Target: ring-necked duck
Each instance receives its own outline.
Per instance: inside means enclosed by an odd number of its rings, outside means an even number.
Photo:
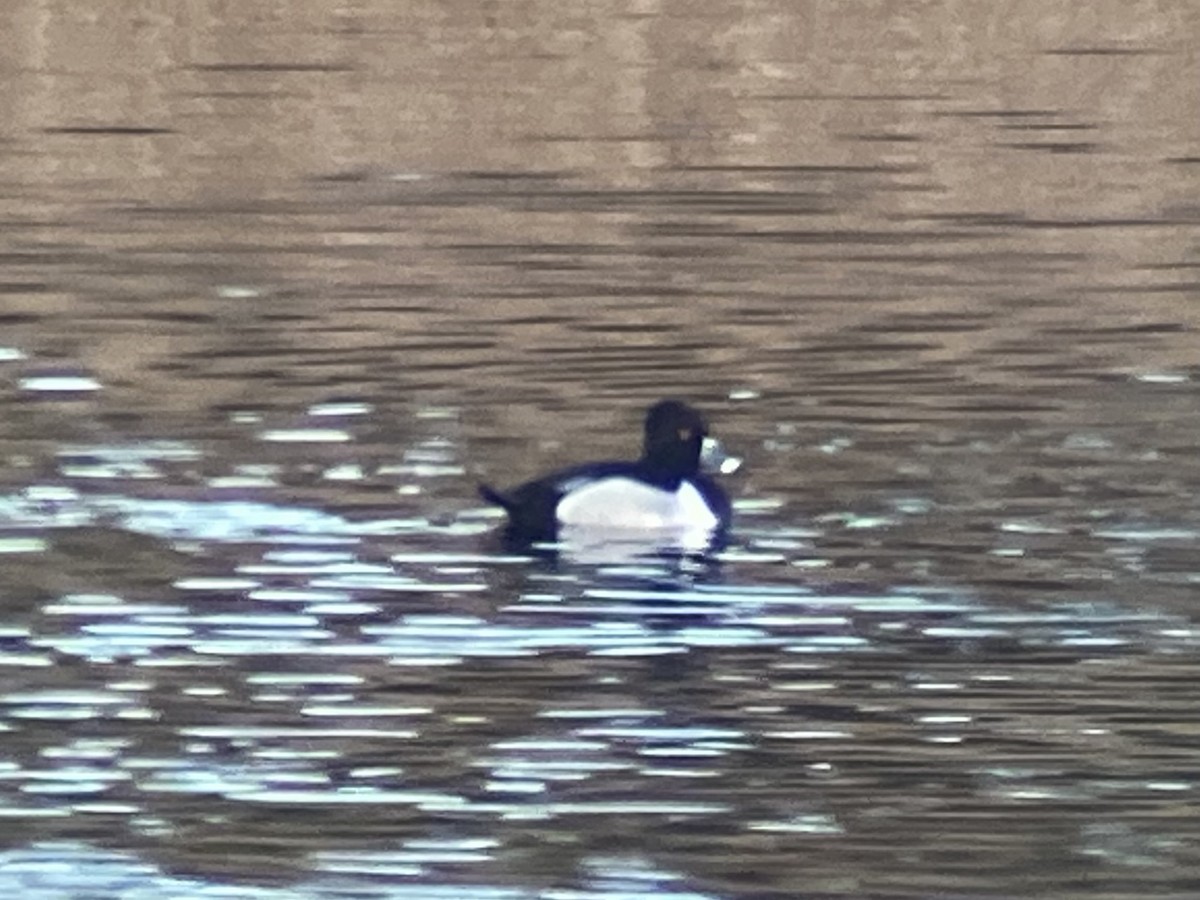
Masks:
[[[695,409],[677,400],[662,400],[646,411],[642,457],[634,462],[592,462],[562,470],[503,492],[481,484],[481,497],[503,508],[509,516],[507,538],[522,543],[555,542],[573,533],[604,534],[615,538],[652,537],[694,548],[715,545],[723,539],[731,520],[731,505],[724,491],[701,470],[702,456],[722,471],[735,470],[738,462],[722,454],[716,441],[708,438],[706,421]]]

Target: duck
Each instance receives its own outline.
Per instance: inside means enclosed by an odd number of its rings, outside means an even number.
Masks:
[[[690,550],[718,547],[724,540],[731,523],[732,507],[726,492],[701,467],[728,473],[735,470],[741,462],[725,454],[718,442],[709,437],[706,419],[694,408],[682,400],[664,399],[650,406],[644,416],[642,454],[636,461],[596,461],[566,468],[502,491],[483,483],[478,488],[483,499],[507,512],[506,540],[521,544],[550,544],[572,540],[649,540]]]

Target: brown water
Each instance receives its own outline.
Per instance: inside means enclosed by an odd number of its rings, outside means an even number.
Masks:
[[[1200,289],[1200,8],[1191,2],[669,2],[151,2],[11,0],[0,9],[0,604],[0,886],[6,896],[69,898],[520,898],[1193,898],[1200,894],[1200,698],[1197,301]],[[642,407],[665,394],[693,398],[747,466],[727,483],[738,505],[733,544],[719,567],[678,569],[659,563],[545,566],[500,550],[473,487],[481,477],[506,485],[566,462],[632,453]]]

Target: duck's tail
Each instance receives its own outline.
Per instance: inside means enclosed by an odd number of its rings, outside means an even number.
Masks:
[[[478,486],[478,492],[482,499],[494,505],[501,507],[507,512],[511,512],[513,508],[513,501],[509,498],[489,485],[481,483]]]

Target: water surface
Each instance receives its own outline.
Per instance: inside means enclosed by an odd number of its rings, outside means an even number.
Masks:
[[[678,3],[192,3],[184,10],[23,0],[5,6],[0,132],[0,734],[0,886],[29,897],[463,898],[1191,898],[1197,882],[1197,429],[1196,298],[1200,265],[1200,18],[1189,3],[989,4]],[[666,394],[692,398],[747,466],[726,482],[738,509],[732,546],[710,565],[647,560],[538,560],[502,549],[474,483],[512,483],[567,462],[633,453],[642,407]]]

